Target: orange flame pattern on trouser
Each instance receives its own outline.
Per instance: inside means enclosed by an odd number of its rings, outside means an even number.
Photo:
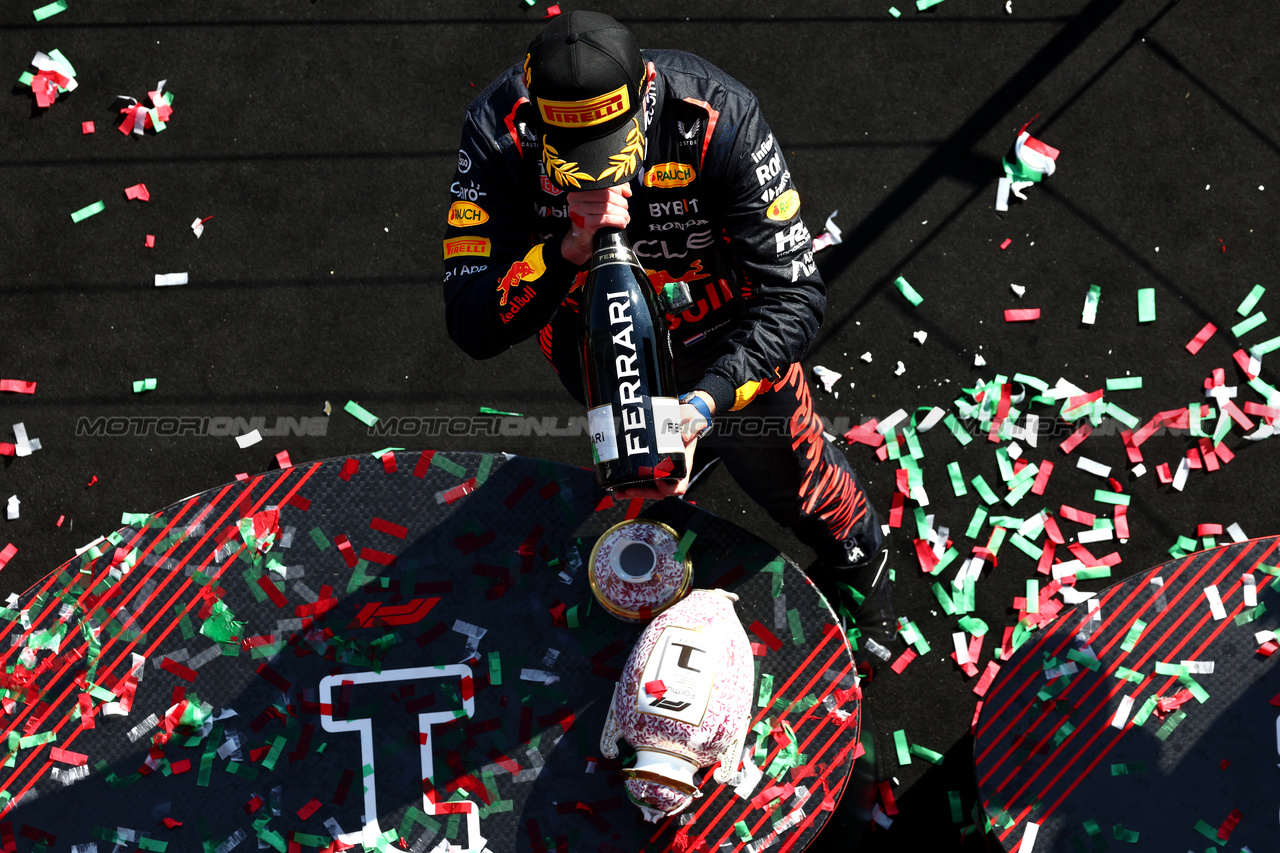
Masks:
[[[879,549],[881,538],[879,520],[845,455],[824,438],[822,421],[814,410],[810,388],[801,365],[796,363],[740,411],[717,414],[713,431],[700,442],[716,450],[728,470],[744,491],[780,524],[793,530],[797,537],[816,551],[819,559],[838,565],[847,561],[849,545],[857,545],[867,556]]]

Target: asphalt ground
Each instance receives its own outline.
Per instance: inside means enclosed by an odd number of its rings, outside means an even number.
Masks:
[[[0,592],[20,591],[118,524],[121,513],[153,510],[242,473],[270,469],[283,449],[297,462],[395,446],[500,451],[589,464],[586,436],[539,435],[579,414],[531,342],[483,363],[467,359],[444,334],[439,248],[463,109],[481,88],[523,54],[547,7],[516,2],[122,2],[71,5],[67,11],[35,24],[28,3],[0,10],[0,64],[16,82],[36,52],[57,49],[75,66],[79,87],[44,110],[17,84],[3,101],[0,167],[0,377],[38,382],[35,395],[0,393],[0,442],[20,421],[42,449],[3,463],[0,499],[17,494],[22,510],[0,535],[19,549],[0,575]],[[754,89],[783,147],[814,234],[834,210],[845,241],[817,256],[829,289],[828,314],[805,362],[842,372],[834,394],[818,393],[818,410],[837,424],[938,405],[954,413],[963,388],[1020,372],[1093,392],[1111,378],[1142,377],[1141,387],[1105,397],[1141,421],[1204,399],[1203,381],[1218,367],[1242,401],[1264,404],[1231,355],[1274,337],[1274,323],[1233,335],[1240,304],[1256,284],[1269,288],[1255,310],[1274,313],[1280,17],[1267,4],[1097,0],[1048,4],[947,1],[929,10],[859,3],[600,3],[650,46],[696,51]],[[1118,551],[1117,580],[1157,564],[1200,524],[1237,524],[1250,537],[1277,532],[1270,491],[1280,469],[1273,441],[1249,442],[1238,425],[1223,440],[1235,459],[1217,471],[1193,470],[1181,491],[1157,480],[1156,464],[1177,462],[1197,442],[1184,433],[1157,435],[1141,447],[1147,473],[1134,478],[1113,416],[1068,456],[1059,405],[1030,408],[1056,429],[1023,454],[1056,465],[1045,493],[999,511],[1024,518],[1064,504],[1092,512],[1106,480],[1074,467],[1081,454],[1108,467],[1130,497],[1128,542],[1094,544],[1095,554]],[[897,609],[919,625],[934,651],[867,688],[879,735],[881,776],[895,780],[900,815],[864,849],[961,849],[947,791],[971,805],[973,683],[946,657],[952,632],[910,550],[911,512],[896,537]],[[981,436],[964,447],[942,425],[920,437],[928,509],[965,555],[989,535],[964,536],[979,497],[953,495],[946,463],[1000,486],[994,445]],[[1060,151],[1056,173],[998,214],[995,187],[1019,127],[1038,114],[1030,132]],[[764,536],[806,566],[812,555],[748,501],[723,471],[712,471],[691,496],[701,505]],[[979,582],[975,611],[999,638],[1036,563],[1007,545]],[[162,78],[175,99],[166,130],[128,138],[117,131],[121,94],[144,100]],[[861,444],[848,449],[874,503],[887,514],[898,467]],[[898,767],[890,738],[895,729],[947,758]],[[528,416],[506,436],[473,418],[483,405]],[[242,451],[232,436],[259,420],[276,435]],[[352,399],[382,418],[381,435],[341,410]],[[1152,288],[1157,319],[1139,323],[1138,290]],[[1095,324],[1080,319],[1090,284],[1102,290]],[[1209,321],[1219,329],[1195,356],[1184,347]],[[1004,310],[1039,307],[1039,320],[1006,324]],[[188,272],[187,286],[155,288],[155,274]],[[892,284],[901,275],[924,299],[913,307]],[[76,224],[69,214],[101,199],[106,210]],[[143,182],[151,201],[126,201],[124,189]],[[135,395],[131,383],[152,376],[157,388]],[[1280,381],[1264,357],[1261,379]],[[190,224],[209,216],[198,239]]]

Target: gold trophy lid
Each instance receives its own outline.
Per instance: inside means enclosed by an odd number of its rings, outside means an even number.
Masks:
[[[633,519],[621,522],[605,531],[593,547],[589,562],[589,579],[593,594],[604,608],[617,618],[632,623],[645,623],[684,597],[692,584],[692,565],[687,555],[677,559],[679,537],[674,529],[664,523],[643,519]]]

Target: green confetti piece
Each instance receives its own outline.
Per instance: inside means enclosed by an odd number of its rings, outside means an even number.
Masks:
[[[1147,720],[1157,707],[1158,701],[1156,696],[1153,695],[1148,698],[1134,715],[1132,719],[1133,726],[1138,727],[1144,725]]]
[[[1280,335],[1253,346],[1249,350],[1251,354],[1258,356],[1264,356],[1280,348]]]
[[[956,610],[951,598],[939,582],[934,582],[931,587],[942,609],[946,615],[955,615]]]
[[[733,825],[734,830],[741,841],[746,842],[752,840],[753,836],[745,821],[740,820]]]
[[[944,756],[937,752],[917,744],[912,743],[909,748],[911,754],[924,759],[935,765],[942,765]]]
[[[974,476],[970,481],[979,495],[987,505],[991,505],[997,503],[999,499],[992,490],[983,477],[979,474]]]
[[[1248,316],[1253,310],[1265,292],[1266,288],[1259,284],[1254,286],[1250,292],[1237,308],[1237,313],[1241,316]]]
[[[965,616],[958,620],[959,627],[963,630],[975,636],[983,636],[989,631],[989,627],[982,619],[971,616]]]
[[[772,697],[773,683],[773,675],[768,673],[760,675],[760,682],[757,701],[758,707],[768,707]]]
[[[798,609],[787,609],[787,619],[791,634],[793,644],[799,646],[805,644],[805,636],[799,614]]]
[[[1125,377],[1107,378],[1105,382],[1105,391],[1131,390],[1140,390],[1143,386],[1143,379],[1140,377]]]
[[[972,436],[969,435],[953,414],[948,413],[944,419],[944,423],[948,428],[959,443],[963,446],[968,445],[972,440]]]
[[[904,277],[899,276],[894,280],[894,285],[905,298],[911,303],[913,307],[918,307],[924,299],[907,281]]]
[[[1266,613],[1266,606],[1265,602],[1260,602],[1256,607],[1247,609],[1243,611],[1235,617],[1234,622],[1237,625],[1244,625],[1257,620]]]
[[[1132,775],[1146,772],[1146,766],[1145,762],[1134,762],[1130,763],[1111,764],[1111,776]]]
[[[784,558],[779,556],[762,567],[760,571],[772,574],[771,583],[771,596],[776,599],[780,596],[783,588],[783,572],[785,564]]]
[[[891,16],[895,18],[899,18],[901,16],[901,12],[895,7],[890,6],[888,11]]]
[[[122,512],[121,523],[122,526],[137,526],[145,528],[149,523],[151,516],[147,513],[138,513]]]
[[[979,535],[988,516],[988,511],[979,505],[975,510],[965,534],[968,538],[977,538]]]
[[[344,407],[344,411],[356,418],[367,426],[372,427],[378,422],[378,417],[369,412],[353,400],[349,400]]]
[[[491,454],[484,454],[481,459],[477,472],[476,477],[477,484],[482,485],[486,482],[490,474],[495,457]]]
[[[1137,619],[1127,632],[1125,639],[1121,645],[1122,650],[1126,652],[1133,650],[1140,638],[1147,625],[1143,620]]]
[[[19,86],[23,86],[30,87],[30,86],[34,79],[34,75],[30,72],[23,72],[18,79]]]
[[[906,737],[905,730],[900,729],[895,731],[893,735],[898,763],[902,766],[906,766],[912,764],[911,753]]]
[[[1155,292],[1154,288],[1140,288],[1137,292],[1138,314],[1138,323],[1147,323],[1155,321],[1156,317],[1155,298]]]
[[[1231,332],[1234,337],[1240,338],[1267,321],[1265,313],[1259,312],[1232,326]]]
[[[481,406],[479,410],[481,414],[517,417],[526,417],[523,414],[491,408],[486,406]]]
[[[1218,829],[1202,819],[1199,819],[1194,827],[1196,831],[1208,838],[1215,844],[1221,844],[1222,840],[1218,836]]]
[[[132,383],[133,392],[138,393],[155,390],[157,386],[157,378],[146,378],[141,380],[134,380]]]
[[[1155,665],[1155,671],[1157,675],[1174,676],[1179,676],[1187,673],[1186,667],[1180,664],[1164,662],[1157,662]]]
[[[309,530],[309,535],[319,551],[323,551],[332,546],[319,527]]]
[[[679,542],[674,555],[674,559],[678,565],[685,559],[697,535],[696,531],[690,528],[685,531]]]
[[[33,10],[33,14],[35,21],[39,22],[67,10],[68,6],[65,0],[55,0],[57,1]]]
[[[1142,673],[1123,666],[1118,666],[1115,671],[1114,676],[1119,679],[1134,683],[1141,683],[1144,679]]]
[[[965,816],[962,805],[961,796],[959,792],[954,790],[949,790],[948,795],[953,823],[958,824],[965,822]]]
[[[1082,323],[1087,324],[1092,324],[1095,322],[1097,309],[1100,303],[1101,293],[1101,288],[1097,285],[1090,285],[1087,293],[1086,298],[1082,312]]]
[[[1079,580],[1086,580],[1106,578],[1110,578],[1112,573],[1110,566],[1097,566],[1078,569],[1075,573],[1075,577]]]
[[[1067,658],[1095,672],[1100,668],[1101,662],[1095,657],[1089,655],[1077,649],[1072,648],[1067,653]]]
[[[1089,836],[1093,838],[1099,838],[1102,833],[1097,821],[1091,818],[1084,821],[1083,826]]]
[[[268,770],[273,770],[288,741],[287,737],[282,735],[275,738],[271,748],[267,755],[262,762],[262,766]]]
[[[214,751],[208,751],[202,755],[197,781],[198,787],[209,787],[213,763],[216,752]]]
[[[1206,703],[1210,697],[1208,692],[1188,673],[1184,673],[1179,676],[1179,680],[1200,704]]]
[[[73,223],[78,223],[105,210],[105,203],[100,200],[96,202],[72,213],[71,216]]]
[[[466,477],[466,468],[441,454],[436,453],[432,458],[432,466],[436,467],[457,478],[462,479]]]
[[[967,490],[963,476],[960,470],[959,463],[955,461],[948,463],[947,469],[955,496],[959,497],[967,495]]]
[[[1010,537],[1010,542],[1022,552],[1032,559],[1038,561],[1041,555],[1041,549],[1016,531]]]
[[[1108,490],[1102,489],[1095,489],[1094,498],[1095,502],[1128,507],[1131,499],[1129,495]]]
[[[1116,824],[1113,828],[1113,834],[1116,839],[1124,842],[1136,844],[1139,838],[1139,832],[1125,829],[1122,824]]]

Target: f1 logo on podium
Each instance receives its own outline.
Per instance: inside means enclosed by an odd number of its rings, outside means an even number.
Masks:
[[[443,665],[325,676],[320,683],[321,723],[327,732],[358,732],[361,745],[361,765],[368,768],[369,775],[364,778],[364,824],[360,836],[341,839],[346,843],[363,843],[366,849],[376,849],[376,841],[382,834],[378,819],[375,755],[372,718],[334,719],[333,692],[368,684],[383,685],[458,677],[462,708],[468,719],[474,715],[474,693],[471,668],[465,664]],[[479,806],[474,801],[437,802],[431,780],[435,777],[432,749],[432,725],[450,723],[456,718],[455,708],[418,714],[418,723],[424,812],[428,815],[464,814],[466,820],[467,844],[460,853],[479,853],[484,850],[486,841],[479,832]]]

